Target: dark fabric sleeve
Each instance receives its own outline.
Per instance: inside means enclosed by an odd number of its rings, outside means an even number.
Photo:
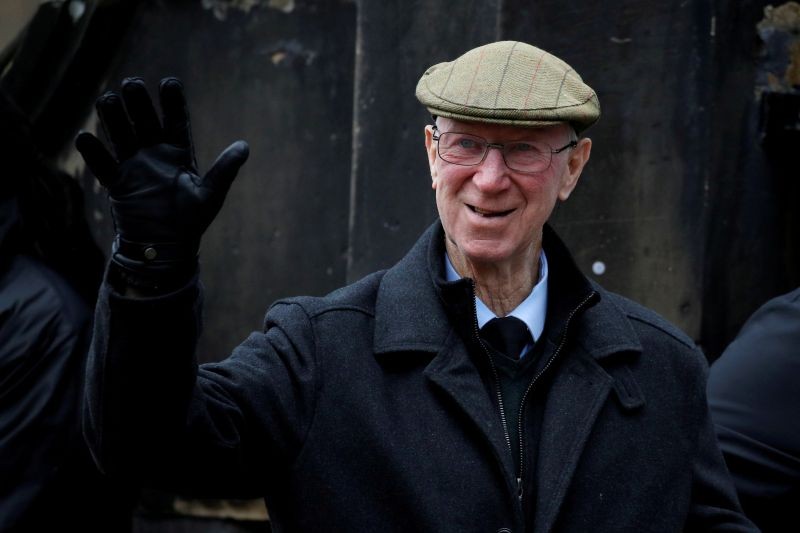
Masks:
[[[80,413],[84,363],[91,333],[90,313],[80,298],[59,275],[32,258],[16,255],[0,275],[0,532],[69,530],[92,531],[125,531],[129,529],[130,495],[111,485],[97,472],[86,449],[80,430]]]
[[[767,303],[750,318],[734,341],[712,367],[708,387],[709,400],[721,446],[745,511],[764,531],[800,531],[800,522],[795,508],[800,499],[800,381],[800,288]]]
[[[268,313],[264,332],[253,333],[225,361],[196,367],[194,351],[200,331],[201,289],[196,279],[181,290],[158,298],[136,299],[122,297],[105,284],[101,290],[88,369],[84,421],[86,436],[96,460],[104,471],[135,478],[144,484],[206,497],[252,497],[264,495],[266,483],[277,481],[299,451],[313,415],[315,384],[314,340],[309,318],[298,304],[276,304]]]
[[[692,465],[692,503],[685,530],[691,532],[751,532],[759,530],[743,514],[730,476],[721,453],[708,408],[705,390],[708,374],[708,367],[705,357],[698,351],[695,358],[696,366],[691,377],[691,390],[696,399],[694,403],[699,415],[696,448]]]
[[[67,466],[80,443],[78,417],[81,364],[88,337],[88,313],[71,313],[32,262],[19,260],[12,263],[9,270],[0,282],[0,530],[9,530],[32,519],[29,513],[39,510],[53,484],[58,482],[60,470]]]

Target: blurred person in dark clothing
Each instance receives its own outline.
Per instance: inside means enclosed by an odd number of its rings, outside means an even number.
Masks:
[[[752,315],[735,339],[711,368],[708,386],[708,396],[721,447],[738,492],[745,513],[765,532],[800,531],[797,506],[800,501],[800,287],[790,292],[770,300]]]
[[[85,531],[129,531],[130,521],[125,499],[109,487],[94,466],[82,438],[79,414],[81,404],[84,366],[91,329],[91,309],[102,272],[103,257],[93,241],[84,217],[81,190],[71,177],[48,166],[35,148],[27,118],[0,88],[0,281],[0,532],[81,530]]]

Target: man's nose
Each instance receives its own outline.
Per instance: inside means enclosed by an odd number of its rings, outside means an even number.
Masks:
[[[479,164],[473,179],[476,185],[482,190],[486,192],[490,192],[505,189],[509,184],[509,170],[504,159],[502,149],[494,146],[490,146],[483,161]]]

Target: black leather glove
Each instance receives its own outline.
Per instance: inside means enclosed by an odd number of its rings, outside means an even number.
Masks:
[[[122,82],[121,94],[109,91],[97,99],[96,106],[100,120],[115,153],[115,158],[96,137],[86,132],[81,132],[74,142],[89,168],[108,192],[116,233],[111,259],[126,283],[139,288],[158,290],[175,288],[194,274],[201,237],[220,209],[230,185],[250,152],[246,141],[237,141],[224,150],[205,176],[198,175],[186,103],[181,82],[175,78],[165,78],[159,87],[162,121],[157,115],[144,83],[140,78],[127,78]]]

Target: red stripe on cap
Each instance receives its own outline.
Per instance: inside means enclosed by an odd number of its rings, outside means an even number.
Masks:
[[[535,70],[533,74],[531,79],[528,93],[523,104],[523,108],[527,108],[530,96],[532,92],[532,89],[534,85],[534,82],[538,73],[542,60],[546,52],[542,51],[542,54],[541,54]]]

